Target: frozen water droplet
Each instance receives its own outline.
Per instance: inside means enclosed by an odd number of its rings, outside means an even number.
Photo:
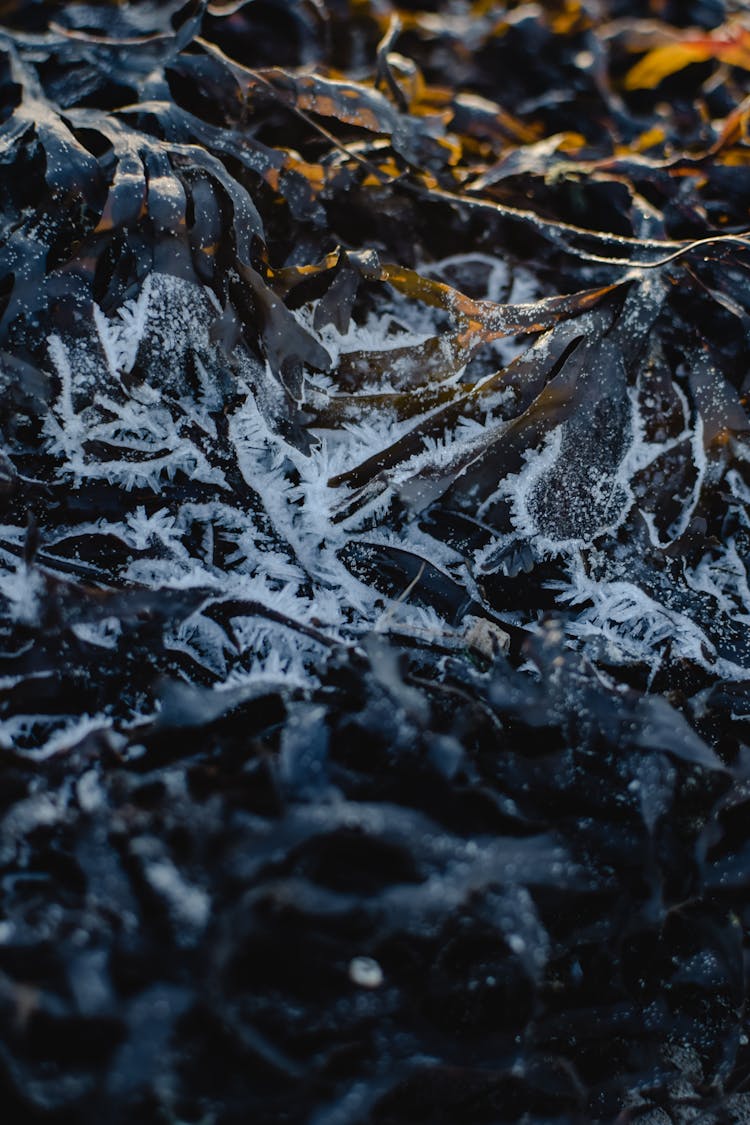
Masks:
[[[357,956],[351,960],[349,967],[349,975],[352,982],[361,987],[371,989],[379,988],[383,982],[383,973],[381,967],[375,959],[365,956]]]

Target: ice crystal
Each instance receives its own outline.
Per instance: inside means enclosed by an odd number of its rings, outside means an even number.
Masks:
[[[194,605],[164,626],[163,642],[174,658],[220,684],[264,675],[275,660],[280,674],[312,684],[324,646],[390,630],[444,643],[482,605],[488,628],[534,627],[534,609],[486,605],[487,580],[550,562],[559,569],[546,580],[564,614],[568,644],[582,647],[597,659],[645,665],[652,678],[667,660],[686,660],[731,679],[747,675],[742,645],[721,643],[721,615],[740,623],[750,616],[747,574],[734,538],[669,579],[632,552],[633,530],[641,519],[650,549],[661,550],[687,532],[707,476],[703,418],[689,412],[684,392],[675,384],[672,432],[659,432],[652,422],[659,388],[641,371],[631,384],[613,347],[591,344],[576,365],[578,411],[532,433],[515,466],[497,470],[493,487],[468,494],[479,543],[468,557],[422,518],[433,502],[438,513],[479,463],[513,432],[514,391],[483,374],[475,383],[461,366],[448,379],[452,386],[494,387],[479,418],[470,399],[449,425],[435,425],[443,409],[427,400],[423,412],[403,417],[386,405],[335,427],[321,422],[303,444],[278,424],[284,401],[269,363],[259,366],[241,342],[222,352],[212,338],[224,313],[212,293],[196,283],[152,272],[126,302],[108,313],[94,305],[91,324],[74,336],[54,332],[47,343],[55,391],[43,426],[56,477],[78,490],[90,481],[117,490],[120,516],[56,529],[49,552],[65,552],[67,541],[119,543],[120,558],[111,576],[144,590],[192,594]],[[297,323],[322,341],[336,364],[367,353],[376,366],[393,353],[389,379],[397,387],[408,352],[443,331],[443,313],[392,293],[343,332],[332,326],[315,329],[315,301],[297,310]],[[495,300],[505,292],[529,300],[531,281],[488,255],[467,254],[430,266],[432,277],[473,288],[477,297]],[[672,518],[661,520],[643,483],[687,450],[695,471]],[[40,579],[34,570],[13,564],[4,592],[17,621],[33,621]],[[124,642],[116,613],[74,623],[75,636],[94,649],[114,650]],[[329,377],[304,368],[302,392],[318,409],[337,399]],[[747,486],[736,468],[727,478],[738,516],[747,526]],[[353,466],[383,459],[364,488],[339,485]],[[523,347],[514,344],[504,362],[524,363]],[[550,345],[541,337],[529,352],[543,358]],[[597,390],[603,378],[617,391],[603,398]],[[23,530],[8,528],[5,539],[23,541]],[[403,565],[403,577],[394,584],[387,576]],[[135,697],[130,710],[137,716],[144,701]],[[381,380],[378,395],[395,395]],[[368,396],[366,383],[352,397]]]

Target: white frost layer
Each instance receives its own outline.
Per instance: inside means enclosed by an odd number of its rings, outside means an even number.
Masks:
[[[277,379],[238,347],[229,364],[219,357],[210,332],[221,312],[208,290],[177,278],[152,273],[136,296],[110,316],[96,308],[89,329],[74,337],[50,335],[47,352],[57,391],[45,426],[46,447],[57,463],[57,478],[75,489],[94,481],[120,489],[124,515],[55,531],[56,541],[42,544],[41,565],[54,570],[54,548],[67,535],[104,535],[122,545],[121,581],[154,590],[196,592],[196,604],[168,633],[167,645],[231,687],[268,677],[299,685],[312,684],[327,640],[354,640],[374,629],[445,638],[462,634],[419,603],[418,581],[390,600],[351,573],[341,558],[342,547],[358,542],[409,551],[477,595],[470,568],[479,579],[500,550],[522,542],[536,559],[557,558],[570,577],[560,588],[559,603],[575,612],[567,628],[571,643],[588,648],[607,646],[622,660],[644,661],[655,670],[667,649],[729,678],[745,678],[749,670],[721,655],[701,620],[619,575],[593,580],[581,556],[615,535],[639,505],[634,481],[674,449],[689,447],[694,472],[690,495],[670,528],[658,529],[651,511],[641,511],[654,546],[662,547],[687,531],[707,473],[700,414],[692,417],[683,395],[681,433],[649,442],[642,416],[643,385],[628,390],[626,444],[603,475],[560,462],[571,455],[567,422],[549,426],[517,472],[497,481],[496,491],[473,514],[478,524],[498,500],[509,504],[511,530],[497,535],[467,564],[458,553],[430,538],[410,515],[396,533],[388,514],[397,499],[417,516],[423,495],[439,496],[454,472],[484,451],[491,425],[501,435],[514,394],[501,389],[488,403],[483,424],[472,418],[454,418],[449,429],[416,442],[398,463],[384,471],[353,514],[341,517],[351,492],[328,481],[390,448],[439,408],[405,419],[379,406],[357,421],[314,432],[315,441],[303,451],[274,424],[285,402]],[[443,331],[445,314],[393,294],[343,333],[330,326],[316,334],[336,362],[351,352],[388,353],[421,344]],[[467,253],[423,268],[423,272],[492,300],[524,303],[538,296],[531,276],[487,255]],[[750,622],[750,593],[744,564],[733,541],[685,573],[685,588],[737,621]],[[4,527],[0,538],[10,549],[0,551],[2,606],[9,620],[24,626],[37,624],[43,581],[38,570],[17,561],[25,529]],[[40,756],[60,752],[103,720],[87,716],[71,725],[63,715],[18,718],[12,739]],[[603,517],[584,534],[562,538],[550,534],[540,502],[545,481],[564,470],[572,492],[558,496],[559,506],[593,504]],[[118,621],[108,617],[74,624],[80,643],[108,650],[120,644]],[[308,402],[325,401],[335,390],[335,377],[306,372]],[[725,479],[745,527],[750,491],[735,470]],[[200,490],[177,502],[164,487],[179,474]],[[514,339],[498,344],[497,364],[509,362],[522,348]],[[218,621],[205,610],[222,599],[234,603],[228,621]],[[313,334],[313,306],[296,312],[297,323]],[[222,380],[231,382],[231,407],[224,407]],[[252,498],[235,494],[236,470]],[[135,488],[160,499],[128,498]],[[458,386],[464,375],[454,371],[448,383]],[[215,455],[221,439],[227,447],[222,459]]]

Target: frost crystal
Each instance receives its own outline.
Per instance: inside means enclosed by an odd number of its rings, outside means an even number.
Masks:
[[[557,414],[533,403],[518,430],[516,391],[479,369],[457,366],[446,381],[457,393],[465,383],[484,405],[479,416],[472,398],[445,423],[443,408],[426,399],[422,413],[402,415],[380,399],[398,400],[399,384],[417,377],[409,352],[425,348],[444,331],[443,313],[391,293],[344,332],[330,325],[315,330],[315,302],[297,310],[296,325],[325,346],[340,373],[361,368],[365,378],[350,395],[351,419],[325,420],[341,398],[329,376],[303,368],[303,393],[320,419],[303,442],[283,421],[288,403],[268,362],[261,365],[241,340],[224,350],[213,340],[223,313],[213,293],[194,282],[153,272],[124,304],[109,313],[94,305],[91,323],[75,335],[53,332],[47,346],[54,391],[43,429],[56,480],[75,490],[96,485],[117,500],[98,522],[60,524],[44,543],[39,562],[49,569],[87,545],[80,578],[125,584],[164,597],[163,645],[182,675],[207,677],[218,687],[274,674],[314,687],[317,667],[331,644],[354,642],[372,630],[457,646],[491,661],[509,646],[507,628],[535,629],[538,612],[519,601],[496,600],[493,583],[541,568],[548,570],[543,582],[555,595],[567,643],[606,663],[643,665],[652,677],[670,660],[687,660],[718,676],[744,679],[750,666],[739,624],[750,616],[749,584],[737,535],[746,535],[748,487],[736,468],[727,477],[739,525],[736,536],[680,569],[666,572],[655,556],[689,530],[708,471],[702,415],[690,417],[684,392],[673,384],[671,432],[658,430],[656,381],[641,371],[631,380],[614,345],[595,336],[577,347],[539,399],[554,394],[564,404]],[[433,278],[467,285],[493,300],[512,284],[514,297],[529,301],[529,283],[519,271],[510,283],[503,262],[471,253],[429,267]],[[11,561],[4,589],[9,611],[18,622],[33,622],[42,581],[39,573]],[[117,611],[73,621],[73,633],[84,646],[115,653],[126,641]],[[693,471],[666,520],[652,504],[653,485],[669,472],[669,459],[687,452]],[[505,347],[509,373],[546,359],[554,338],[542,336],[529,349]],[[471,550],[441,527],[451,508],[469,522]],[[58,728],[30,723],[24,736],[30,748],[48,735],[61,746]],[[129,702],[129,721],[149,712],[146,696]],[[561,346],[575,339],[573,322],[560,330]],[[7,528],[7,538],[22,543],[23,528]],[[353,466],[372,466],[361,486]],[[625,310],[628,332],[641,330]],[[377,385],[377,410],[369,407],[369,396]],[[598,322],[587,312],[580,331]],[[475,639],[504,637],[499,645]]]

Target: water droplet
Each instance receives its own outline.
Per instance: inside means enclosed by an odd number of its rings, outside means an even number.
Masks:
[[[362,988],[374,989],[381,986],[384,978],[382,970],[377,961],[370,957],[364,956],[357,956],[351,960],[349,967],[349,974],[351,981]]]

